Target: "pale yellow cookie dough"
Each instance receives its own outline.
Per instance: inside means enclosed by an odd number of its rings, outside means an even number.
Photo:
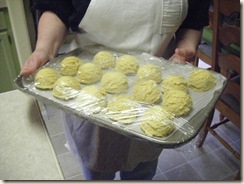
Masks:
[[[77,96],[81,88],[79,81],[77,81],[74,77],[68,76],[62,76],[64,77],[60,77],[55,83],[53,88],[52,93],[54,97],[66,100],[68,100]]]
[[[100,112],[102,109],[106,107],[106,97],[107,95],[104,89],[97,86],[93,86],[87,86],[83,88],[82,89],[75,100],[75,106],[76,110],[81,110],[87,114],[96,113]]]
[[[54,84],[58,79],[60,77],[59,73],[55,70],[51,68],[47,67],[45,68],[43,68],[38,71],[34,78],[34,84],[36,88],[45,89],[52,89]]]
[[[171,90],[164,93],[162,107],[167,111],[174,114],[176,116],[181,116],[186,115],[191,111],[193,104],[191,96],[187,93],[181,90]]]
[[[73,56],[68,56],[64,58],[61,62],[61,68],[60,73],[63,75],[69,76],[73,76],[77,74],[78,69],[83,62],[80,58]]]
[[[94,64],[96,64],[102,68],[103,69],[107,69],[115,67],[116,60],[115,59],[115,58],[110,52],[106,51],[102,51],[98,52],[94,57],[93,60]]]
[[[174,116],[170,113],[166,112],[161,106],[153,106],[153,107],[146,111],[143,115],[141,119],[142,123],[140,127],[145,133],[147,135],[153,137],[151,136],[163,137],[167,136],[172,133],[175,129],[175,126],[173,120]]]
[[[172,120],[167,119],[163,121],[162,122],[152,121],[149,123],[144,123],[140,126],[143,131],[147,135],[151,137],[155,136],[158,137],[165,137],[169,135],[175,130],[175,126]]]
[[[116,94],[125,91],[128,86],[128,81],[126,75],[125,76],[122,72],[110,71],[112,72],[108,72],[103,75],[101,81],[101,85],[105,90],[108,93]]]
[[[162,92],[164,93],[168,91],[169,90],[175,89],[180,90],[184,90],[182,91],[188,92],[188,84],[187,80],[184,77],[174,74],[172,75],[171,75],[165,78],[162,82]]]
[[[155,81],[153,80],[144,80],[146,81],[141,81],[135,84],[135,87],[134,85],[132,95],[134,100],[144,103],[149,104],[153,104],[159,102],[161,98],[161,91],[159,87]]]
[[[210,90],[211,89],[216,85],[216,79],[212,72],[204,69],[196,69],[190,74],[188,82],[189,87],[195,91],[201,92]]]
[[[139,63],[138,61],[134,56],[130,55],[124,55],[120,56],[116,63],[116,68],[117,70],[122,72],[126,75],[132,75],[136,74],[139,68]]]
[[[136,75],[137,79],[137,80],[141,81],[139,80],[153,80],[157,83],[159,84],[162,80],[162,72],[160,68],[161,67],[155,66],[157,65],[148,64],[147,65],[141,66],[138,70]]]
[[[77,79],[80,83],[87,84],[93,84],[99,82],[101,80],[103,73],[102,69],[98,66],[92,63],[86,63],[82,65],[81,65],[77,73]]]
[[[128,124],[134,122],[137,117],[138,110],[139,105],[137,102],[133,101],[132,97],[125,95],[118,95],[120,96],[115,96],[107,103],[106,114],[109,118],[117,122],[124,123]]]
[[[141,117],[141,121],[145,123],[149,123],[153,121],[160,122],[161,122],[168,119],[169,120],[173,120],[174,118],[174,114],[171,113],[165,110],[162,106],[158,105],[154,105],[144,112],[143,116]],[[158,127],[153,127],[156,128]]]

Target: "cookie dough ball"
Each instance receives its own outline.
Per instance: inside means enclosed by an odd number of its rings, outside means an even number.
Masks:
[[[105,90],[108,94],[109,93],[115,94],[123,92],[128,86],[128,81],[126,75],[120,72],[110,71],[112,72],[108,72],[103,75],[101,81],[101,85]]]
[[[139,68],[136,76],[137,78],[137,80],[153,80],[157,83],[159,84],[162,80],[162,73],[160,67],[150,64],[146,64],[148,65],[145,65]]]
[[[146,81],[141,81],[136,84],[135,85],[133,89],[132,95],[134,100],[148,104],[153,104],[160,101],[161,97],[161,91],[157,84],[154,80],[144,80]]]
[[[104,89],[96,86],[87,86],[83,88],[82,89],[75,100],[75,106],[74,106],[76,110],[81,110],[87,114],[99,113],[102,109],[106,107],[106,95],[107,95]]]
[[[70,76],[64,76],[62,77],[61,77],[55,82],[52,93],[54,97],[66,100],[68,100],[77,96],[81,88],[81,86],[79,82],[74,78]]]
[[[186,79],[184,77],[177,75],[174,74],[174,75],[169,76],[162,81],[162,92],[164,93],[168,91],[169,90],[175,89],[180,90],[184,90],[182,91],[188,92],[188,83]]]
[[[80,83],[87,84],[91,84],[99,82],[101,80],[103,73],[102,69],[98,66],[92,63],[87,63],[85,64],[84,64],[80,66],[78,71],[77,74],[77,79]]]
[[[115,62],[116,64],[114,56],[109,52],[105,51],[101,51],[99,52],[94,56],[93,60],[94,64],[96,64],[102,68],[103,69],[107,69],[115,67]]]
[[[138,107],[139,104],[137,102],[133,101],[132,97],[124,95],[119,95],[121,96],[116,96],[114,97],[107,103],[106,114],[109,118],[117,122],[129,124],[136,120]]]
[[[171,113],[169,113],[166,111],[160,106],[153,106],[144,113],[141,119],[142,123],[140,127],[145,133],[147,135],[153,137],[151,136],[163,137],[167,136],[172,133],[175,129],[175,126],[173,121],[174,117]]]
[[[191,96],[187,93],[183,91],[179,90],[172,90],[168,91],[164,94],[163,99],[162,107],[167,111],[174,114],[176,116],[181,116],[186,115],[191,111],[193,104]]]
[[[55,70],[51,68],[50,68],[46,67],[48,68],[43,68],[39,70],[35,76],[34,80],[34,84],[36,88],[45,89],[52,89],[54,84],[58,79],[60,77],[59,73]]]
[[[132,75],[136,74],[139,68],[139,63],[137,59],[133,56],[129,55],[122,55],[124,56],[120,56],[116,63],[116,68],[117,70],[122,72],[126,75]]]
[[[216,85],[216,81],[215,77],[212,72],[204,69],[199,69],[195,70],[190,74],[188,82],[189,87],[195,91],[201,92],[210,90],[211,89]]]
[[[82,61],[82,60],[77,57],[73,56],[67,56],[69,57],[65,57],[61,62],[61,68],[60,73],[63,75],[69,76],[73,76],[77,74],[78,69],[83,62]]]

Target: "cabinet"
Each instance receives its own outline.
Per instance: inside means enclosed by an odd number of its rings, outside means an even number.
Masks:
[[[12,33],[11,26],[8,14],[8,12],[7,8],[4,8],[0,9],[0,93],[3,92],[9,91],[15,89],[13,81],[18,75],[20,71],[20,66],[14,41]]]

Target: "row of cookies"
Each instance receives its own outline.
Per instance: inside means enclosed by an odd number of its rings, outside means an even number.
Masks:
[[[64,84],[60,81],[68,81],[76,87],[75,83],[78,84],[73,80],[71,83],[71,77],[63,77],[66,76],[73,76],[76,80],[82,84],[94,84],[101,81],[102,87],[109,93],[120,93],[127,89],[128,85],[127,75],[133,75],[137,74],[137,80],[147,79],[151,79],[157,81],[158,83],[162,80],[162,75],[159,67],[152,65],[146,65],[139,68],[139,63],[137,59],[131,55],[124,55],[120,57],[115,63],[115,57],[109,52],[102,51],[97,53],[94,57],[92,62],[85,63],[79,58],[74,56],[70,56],[66,57],[61,61],[60,65],[60,71],[55,71],[54,69],[45,67],[38,72],[35,77],[35,87],[41,89],[51,89],[58,86],[58,84]],[[115,70],[105,73],[103,69],[107,69],[115,67]],[[54,97],[62,98],[63,97],[57,96]],[[63,99],[68,99],[67,96]],[[54,83],[57,81],[56,85]],[[62,89],[62,87],[59,88]]]

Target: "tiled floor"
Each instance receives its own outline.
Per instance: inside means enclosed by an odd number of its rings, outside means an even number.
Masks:
[[[195,145],[196,139],[187,144],[182,147],[174,149],[164,149],[160,156],[156,176],[155,174],[154,180],[164,180],[179,181],[186,180],[190,181],[195,180],[215,181],[222,180],[234,180],[234,179],[241,164],[239,160],[237,159],[228,151],[210,134],[209,134],[202,148],[197,148]],[[82,172],[76,159],[65,146],[65,137],[60,119],[60,111],[49,106],[47,107],[48,116],[43,110],[43,115],[46,125],[48,131],[62,171],[65,179],[68,180],[84,180]],[[220,128],[221,129],[217,132],[231,142],[231,143],[240,152],[240,130],[238,129],[230,123]],[[218,118],[218,114],[217,112],[214,119]],[[115,179],[119,179],[118,174]]]
[[[201,181],[234,180],[235,177],[241,164],[239,160],[234,157],[229,151],[220,144],[216,138],[209,134],[202,148],[198,148],[195,146],[196,138],[182,147],[174,149],[164,149],[160,156],[156,176],[155,174],[154,180],[160,180],[183,181],[187,180],[190,181],[194,180]],[[68,180],[83,180],[84,178],[78,163],[76,159],[65,146],[65,137],[60,119],[60,111],[49,106],[48,106],[46,111],[42,109],[43,116],[55,151],[62,171],[65,179]],[[240,130],[230,123],[228,123],[219,128],[218,133],[231,142],[232,145],[239,151],[241,150],[240,145],[241,145],[240,138]],[[214,117],[216,121],[218,117],[218,113],[217,112]],[[120,176],[116,175],[116,180],[118,180]]]

